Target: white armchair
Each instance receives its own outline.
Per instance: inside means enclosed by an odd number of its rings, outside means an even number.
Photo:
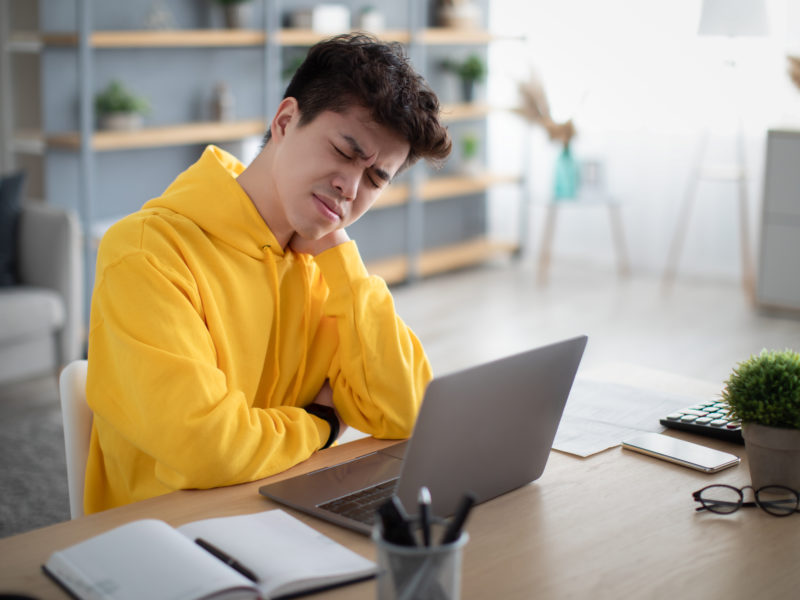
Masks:
[[[83,314],[83,272],[81,230],[75,214],[68,210],[47,204],[24,203],[22,207],[18,224],[17,286],[0,287],[0,384],[49,372],[57,373],[59,368],[81,357],[84,337]]]

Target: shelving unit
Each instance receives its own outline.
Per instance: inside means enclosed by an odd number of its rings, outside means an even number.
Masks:
[[[292,2],[276,3],[263,0],[263,28],[231,29],[131,30],[92,28],[92,0],[75,0],[77,15],[77,31],[12,32],[7,48],[14,52],[75,52],[77,65],[79,117],[74,131],[15,132],[12,149],[17,152],[73,153],[80,161],[79,178],[82,197],[76,203],[86,231],[96,231],[96,183],[101,174],[94,165],[95,157],[120,152],[238,141],[263,135],[274,103],[282,91],[279,73],[282,48],[310,46],[329,36],[308,30],[275,27],[282,17],[280,4],[293,6]],[[151,126],[132,132],[95,131],[93,125],[93,71],[101,52],[146,52],[188,49],[201,48],[219,52],[251,48],[263,53],[263,66],[259,74],[264,97],[262,115],[225,122],[214,122],[192,119],[184,122]],[[366,219],[374,212],[399,211],[396,218],[405,222],[407,229],[405,251],[387,256],[364,256],[370,271],[382,276],[392,284],[478,263],[497,255],[518,252],[521,248],[520,241],[493,241],[484,232],[436,247],[425,247],[421,234],[415,233],[425,223],[425,207],[441,201],[484,196],[495,185],[521,185],[521,176],[491,174],[465,175],[449,172],[441,175],[425,174],[416,166],[410,175],[386,190]],[[424,60],[427,47],[468,46],[483,47],[498,38],[485,31],[428,28],[417,7],[408,6],[409,28],[385,30],[378,37],[406,44]],[[443,117],[449,123],[484,122],[492,109],[483,102],[467,103],[451,102],[443,104]],[[87,240],[87,255],[92,258],[91,240]],[[87,262],[91,279],[91,258]]]

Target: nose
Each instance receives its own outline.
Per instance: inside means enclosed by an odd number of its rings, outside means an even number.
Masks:
[[[352,168],[339,170],[334,176],[332,183],[333,186],[346,201],[351,201],[355,199],[358,193],[358,189],[362,174],[360,169]]]

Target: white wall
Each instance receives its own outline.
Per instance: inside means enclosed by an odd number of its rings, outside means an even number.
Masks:
[[[657,273],[663,271],[691,167],[702,132],[710,128],[709,162],[726,163],[734,157],[737,112],[742,116],[749,173],[751,243],[757,249],[766,130],[787,124],[800,129],[800,91],[792,85],[786,71],[786,53],[800,50],[800,1],[767,0],[770,37],[736,40],[697,37],[701,0],[559,0],[491,0],[490,27],[495,33],[524,35],[525,40],[496,43],[491,49],[488,94],[493,105],[512,106],[518,102],[517,85],[533,68],[543,78],[555,119],[574,118],[579,133],[571,145],[577,158],[598,158],[604,163],[609,191],[622,201],[629,253],[636,270]],[[740,276],[740,253],[735,185],[731,183],[702,182],[689,227],[678,273],[732,281]],[[524,127],[516,117],[501,115],[491,120],[490,156],[494,170],[530,169],[532,180],[531,240],[534,251],[540,242],[543,203],[549,198],[554,161],[560,148],[548,140],[540,127]],[[614,258],[607,218],[600,210],[579,210],[564,214],[556,234],[556,257],[574,257],[611,265]],[[507,215],[513,215],[512,190],[500,190],[493,195],[493,227],[500,232],[514,229]],[[738,56],[733,80],[723,60],[728,55]],[[522,160],[520,147],[528,138],[530,160]]]

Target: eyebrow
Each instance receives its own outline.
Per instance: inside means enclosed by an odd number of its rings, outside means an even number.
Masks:
[[[347,143],[352,151],[358,156],[363,159],[367,159],[367,155],[356,139],[349,135],[343,135],[343,138]],[[391,182],[392,178],[385,170],[378,167],[372,167],[373,173],[385,182]]]

